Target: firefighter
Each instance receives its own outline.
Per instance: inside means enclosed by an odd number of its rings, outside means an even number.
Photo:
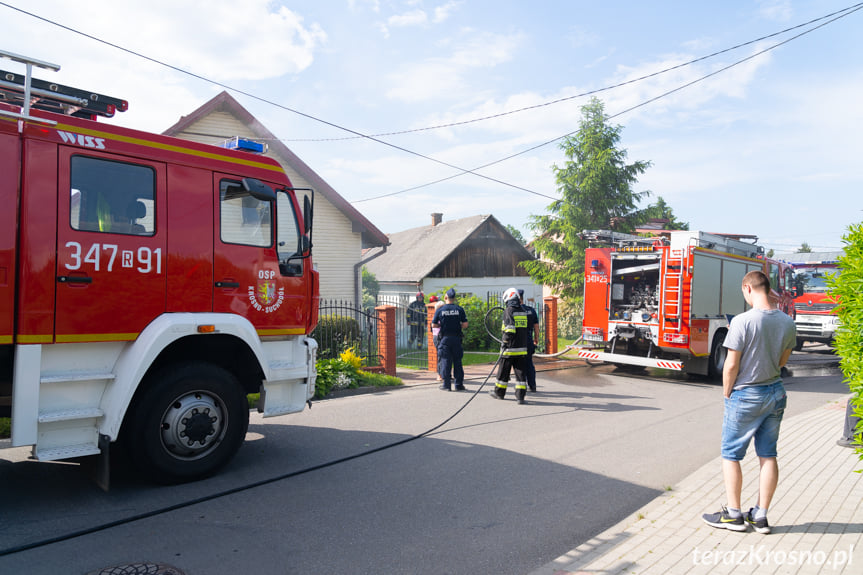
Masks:
[[[432,328],[439,328],[439,342],[438,346],[439,370],[443,380],[440,390],[451,391],[451,383],[454,376],[456,391],[464,391],[464,373],[462,365],[463,351],[462,343],[463,331],[468,325],[466,314],[463,308],[455,303],[456,294],[454,289],[450,288],[446,293],[445,298],[446,303],[435,311],[432,321]]]
[[[528,344],[528,351],[525,369],[525,373],[528,389],[532,392],[536,392],[536,371],[533,359],[540,336],[539,319],[535,308],[526,304],[524,300],[524,289],[517,289],[523,309],[528,313],[528,329],[529,333]]]
[[[490,395],[496,399],[503,399],[506,393],[511,371],[514,370],[516,379],[515,394],[518,404],[524,404],[527,386],[525,379],[526,364],[528,351],[528,342],[530,338],[528,313],[522,308],[518,291],[514,288],[509,288],[504,293],[503,298],[505,306],[502,325],[502,336],[501,361],[495,389],[489,391]]]
[[[424,300],[424,293],[418,292],[414,301],[408,306],[407,313],[407,318],[410,328],[408,342],[408,346],[412,347],[415,340],[418,349],[422,349],[423,334],[425,330],[427,312]]]

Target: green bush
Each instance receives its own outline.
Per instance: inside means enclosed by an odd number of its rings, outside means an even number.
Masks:
[[[468,322],[468,326],[464,333],[462,344],[465,350],[478,351],[490,350],[500,345],[490,337],[485,326],[486,315],[490,308],[495,306],[491,306],[485,301],[475,295],[456,302],[464,308]],[[500,338],[500,325],[494,325],[494,321],[489,327],[496,337]],[[497,314],[498,319],[502,316]]]
[[[340,359],[326,359],[318,360],[316,364],[317,372],[316,389],[314,397],[318,399],[322,399],[334,391],[345,389],[353,389],[361,387],[380,386],[398,386],[402,384],[401,380],[395,377],[367,372],[357,368],[353,363]]]
[[[583,313],[584,309],[582,296],[570,301],[563,300],[559,300],[558,311],[558,334],[561,336],[571,340],[575,340],[581,336],[582,328]]]
[[[838,300],[837,314],[841,325],[834,339],[834,347],[840,358],[840,366],[851,391],[856,414],[863,417],[863,224],[852,224],[842,239],[845,244],[844,253],[839,262],[842,273],[835,276],[828,276],[829,293]]]
[[[353,318],[348,316],[328,315],[321,317],[317,326],[310,336],[319,343],[318,357],[326,359],[338,358],[343,351],[353,346],[361,337],[359,323]]]

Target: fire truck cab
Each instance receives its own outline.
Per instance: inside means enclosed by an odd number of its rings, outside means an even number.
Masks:
[[[754,244],[752,236],[734,236],[696,231],[670,231],[659,237],[645,237],[602,230],[587,230],[581,236],[592,244],[605,246],[586,249],[584,305],[582,341],[590,347],[579,350],[579,357],[591,361],[600,361],[643,368],[652,367],[720,377],[726,354],[723,344],[730,318],[748,309],[741,291],[742,276],[753,270],[769,271],[769,263],[763,258],[763,248]]]
[[[0,54],[27,66],[26,76],[0,71],[0,250],[0,416],[11,417],[11,446],[32,446],[34,459],[48,461],[100,454],[106,464],[109,443],[119,440],[142,470],[160,482],[188,481],[210,475],[226,464],[243,442],[250,417],[246,394],[261,392],[259,409],[266,417],[301,411],[314,394],[316,343],[309,335],[318,321],[318,276],[311,262],[312,192],[299,196],[278,163],[271,158],[98,123],[94,119],[124,109],[126,102],[64,86],[41,83],[29,76],[33,66],[55,70],[57,66],[8,53]]]
[[[796,297],[794,304],[796,313],[795,320],[797,331],[797,349],[801,348],[806,341],[831,345],[840,324],[836,309],[838,302],[828,294],[827,276],[842,274],[838,263],[844,252],[833,251],[792,254],[785,258],[794,269],[794,280],[796,287]]]

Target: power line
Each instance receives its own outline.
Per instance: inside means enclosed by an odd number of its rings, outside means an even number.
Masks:
[[[679,86],[607,117],[607,121],[647,105],[719,74],[810,33],[863,8],[863,2],[850,8],[839,12],[846,12],[830,20],[762,50],[694,80]],[[561,140],[575,134],[579,130],[575,130],[558,137],[536,145],[489,163],[473,168],[470,173],[504,162]],[[390,193],[354,201],[353,203],[359,203],[393,196],[440,183],[459,177],[469,171],[453,175],[420,185]]]
[[[0,1],[0,5],[76,34],[189,76],[312,120],[353,134],[357,138],[364,138],[411,155],[454,169],[457,173],[435,181],[390,193],[354,201],[356,203],[397,195],[453,179],[469,173],[481,178],[532,194],[553,200],[557,198],[482,174],[477,171],[522,155],[575,134],[577,130],[473,169],[465,169],[441,160],[380,139],[375,135],[368,135],[250,93],[167,63],[11,5]],[[784,30],[657,72],[615,85],[574,96],[563,98],[542,104],[471,120],[433,127],[382,134],[390,135],[435,129],[478,122],[545,106],[634,83],[708,58],[830,18],[832,19],[725,67],[610,116],[606,119],[611,119],[646,105],[718,74],[820,28],[863,8],[863,2]]]
[[[804,23],[745,42],[654,72],[632,79],[581,93],[529,106],[494,114],[461,121],[442,124],[419,128],[371,134],[372,137],[381,137],[414,133],[461,126],[499,118],[523,112],[550,106],[564,102],[612,90],[639,82],[710,59],[717,56],[808,26],[831,17],[863,7],[863,2],[814,19]],[[341,141],[361,138],[359,135],[339,138],[333,138],[279,139],[284,142],[318,142]]]
[[[467,169],[462,168],[441,160],[377,138],[300,111],[234,87],[140,53],[33,13],[0,1],[0,5],[68,31],[151,62],[197,79],[223,88],[245,96],[252,99],[298,115],[306,118],[347,132],[414,156],[457,170],[459,175],[470,173],[476,176],[496,183],[532,194],[554,200],[556,198]]]

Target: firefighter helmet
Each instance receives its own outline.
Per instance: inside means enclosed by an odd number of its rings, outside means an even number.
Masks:
[[[503,295],[503,300],[505,304],[513,300],[519,301],[520,300],[518,292],[516,288],[510,288],[505,291]]]

